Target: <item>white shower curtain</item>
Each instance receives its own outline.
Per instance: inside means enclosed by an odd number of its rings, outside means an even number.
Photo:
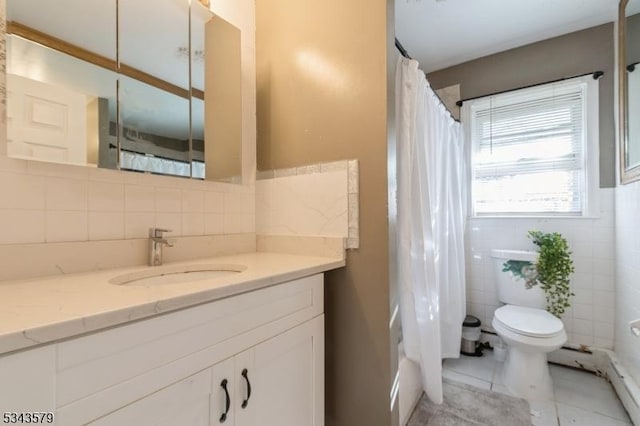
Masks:
[[[398,188],[397,196],[398,264],[398,282],[400,289],[400,307],[403,339],[406,355],[421,366],[423,386],[429,398],[436,403],[442,403],[442,358],[459,357],[462,324],[465,314],[464,228],[466,213],[466,185],[463,148],[460,125],[449,114],[427,82],[416,61],[402,58],[398,61],[396,76],[396,116]]]

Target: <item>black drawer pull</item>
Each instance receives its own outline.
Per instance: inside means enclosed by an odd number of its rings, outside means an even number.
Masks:
[[[226,401],[225,404],[225,412],[221,415],[220,420],[219,418],[220,423],[224,423],[226,421],[228,412],[229,412],[230,406],[231,404],[230,397],[227,386],[228,382],[226,378],[221,382],[220,386],[224,389]]]
[[[248,371],[245,367],[245,369],[243,369],[241,374],[242,376],[245,380],[247,384],[247,398],[243,400],[241,406],[243,409],[247,407],[249,400],[251,396],[251,385],[248,376]]]

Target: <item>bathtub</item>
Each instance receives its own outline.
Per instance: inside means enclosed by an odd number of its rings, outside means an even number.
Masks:
[[[398,404],[400,424],[402,426],[406,425],[415,407],[423,392],[420,367],[406,356],[401,342],[398,348],[399,353],[398,364]]]

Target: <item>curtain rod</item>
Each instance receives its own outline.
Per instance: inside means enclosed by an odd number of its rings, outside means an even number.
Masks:
[[[395,45],[396,47],[402,55],[403,56],[408,59],[413,59],[408,53],[397,38],[395,38]]]
[[[460,107],[462,106],[464,102],[468,101],[482,98],[506,93],[518,90],[530,88],[535,87],[542,85],[554,83],[583,76],[592,75],[593,79],[597,80],[604,75],[604,71],[596,71],[558,79],[539,83],[511,89],[496,92],[484,95],[469,98],[457,101],[456,105]]]
[[[395,45],[398,50],[402,56],[408,59],[412,60],[413,58],[409,55],[407,51],[396,37],[395,40]],[[456,119],[449,109],[448,109],[446,105],[435,89],[431,88],[439,101],[445,108],[449,114],[452,119],[457,122],[459,122],[459,119]],[[426,77],[426,72],[425,75]]]

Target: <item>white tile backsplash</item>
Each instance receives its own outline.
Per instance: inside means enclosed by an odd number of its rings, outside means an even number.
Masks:
[[[125,212],[124,220],[125,230],[125,239],[140,238],[146,238],[149,234],[149,224],[155,222],[155,214],[152,210],[151,212]]]
[[[99,181],[89,181],[89,210],[94,211],[124,211],[124,184]]]
[[[568,343],[589,345],[602,344],[608,349],[612,349],[613,334],[605,335],[611,328],[611,315],[615,307],[615,257],[613,212],[614,208],[614,189],[602,188],[600,192],[600,217],[591,219],[573,218],[470,218],[467,224],[466,247],[467,281],[468,313],[480,317],[484,328],[490,330],[494,311],[498,305],[490,254],[491,249],[498,248],[536,250],[536,248],[527,236],[529,230],[539,230],[547,232],[559,232],[568,240],[576,270],[571,279],[571,288],[575,295],[572,299],[573,308],[568,310],[562,318],[569,337]],[[474,300],[469,300],[469,295],[472,291]],[[482,299],[478,293],[483,293]]]
[[[221,192],[212,192],[208,191],[204,193],[204,212],[209,213],[224,213],[224,194]]]
[[[124,212],[89,212],[89,240],[111,240],[124,239],[125,227]]]
[[[75,179],[57,178],[48,178],[46,181],[46,197],[45,208],[48,210],[63,210],[86,211],[88,208],[88,181]]]
[[[6,244],[45,243],[45,210],[7,209],[0,209],[0,239]]]
[[[27,174],[50,177],[58,177],[68,179],[75,179],[83,181],[87,181],[89,178],[90,167],[44,162],[40,161],[26,161]]]
[[[205,226],[204,225],[204,213],[182,213],[182,235],[191,236],[204,235]]]
[[[170,236],[175,236],[182,235],[182,213],[166,213],[156,212],[156,218],[155,225],[156,227],[170,230]]]
[[[224,233],[224,215],[220,213],[204,213],[204,233],[208,235],[215,235]]]
[[[85,173],[76,171],[77,167],[63,165],[28,167],[12,167],[11,164],[27,164],[32,163],[20,160],[4,159],[5,171],[0,171],[0,214],[7,221],[1,226],[6,232],[0,232],[0,244],[100,240],[108,240],[122,238],[140,238],[146,236],[150,227],[157,226],[173,229],[172,236],[255,232],[255,205],[254,186],[234,185],[155,176],[138,176],[132,173],[110,171]],[[134,175],[129,178],[108,182],[107,178],[123,175]],[[205,220],[204,211],[222,216]],[[154,182],[163,184],[170,183],[169,187],[149,184]],[[74,170],[67,173],[63,172],[66,167]],[[81,180],[79,176],[86,176],[88,180]],[[47,175],[32,174],[42,172]]]
[[[40,176],[33,176],[18,174],[21,178],[16,180],[16,173],[4,172],[0,174],[0,200],[3,200],[3,205],[5,208],[28,209],[44,209],[45,205],[45,178]]]
[[[229,215],[225,214],[223,218],[223,229],[225,234],[232,234],[252,232],[255,226],[255,215],[248,213],[238,213]]]
[[[155,190],[153,186],[127,184],[125,187],[125,211],[130,212],[155,212]]]
[[[89,180],[93,182],[101,182],[99,181],[110,183],[124,183],[126,179],[124,175],[116,170],[100,168],[91,168],[89,171]]]
[[[46,242],[57,242],[84,241],[88,240],[88,215],[82,211],[62,211],[48,210],[46,213],[45,236]]]
[[[255,195],[247,193],[224,193],[224,208],[226,212],[233,213],[255,213]]]
[[[200,213],[204,212],[204,192],[196,190],[182,190],[182,213]]]
[[[155,192],[155,212],[170,212],[177,213],[182,211],[182,194],[180,189],[174,188],[156,187]]]

